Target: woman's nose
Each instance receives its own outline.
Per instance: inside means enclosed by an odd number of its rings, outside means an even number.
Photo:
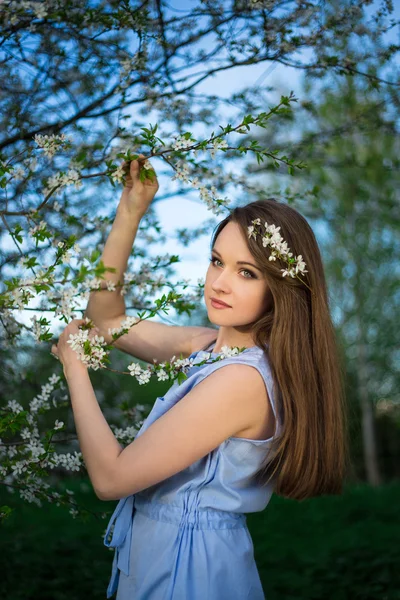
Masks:
[[[229,277],[227,277],[225,273],[220,273],[217,278],[213,281],[212,286],[213,289],[220,290],[228,291],[230,290]]]

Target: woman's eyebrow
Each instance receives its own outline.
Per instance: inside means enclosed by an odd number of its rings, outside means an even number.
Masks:
[[[236,264],[241,265],[249,265],[258,270],[261,272],[263,271],[258,267],[252,263],[244,261],[237,261]],[[222,258],[222,255],[214,248],[211,250],[220,257]]]

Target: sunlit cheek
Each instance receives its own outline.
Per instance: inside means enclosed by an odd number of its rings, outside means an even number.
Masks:
[[[208,284],[210,284],[215,281],[218,277],[218,275],[209,267],[207,270],[205,280]]]

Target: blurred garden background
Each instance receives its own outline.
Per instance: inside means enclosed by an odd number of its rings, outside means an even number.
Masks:
[[[0,2],[2,88],[0,92],[0,467],[0,597],[15,600],[105,599],[113,555],[101,539],[116,503],[97,499],[83,466],[76,472],[60,465],[46,470],[33,465],[32,439],[46,446],[46,454],[80,452],[61,366],[50,353],[51,342],[72,318],[80,318],[87,304],[87,280],[99,274],[98,260],[115,214],[122,186],[105,172],[119,165],[118,154],[130,149],[150,156],[161,187],[139,230],[129,264],[137,279],[126,297],[127,314],[150,309],[165,290],[182,288],[182,300],[153,318],[172,325],[210,325],[201,292],[212,231],[225,214],[213,214],[198,188],[173,177],[176,160],[185,158],[193,172],[209,190],[212,186],[234,206],[270,196],[291,204],[305,216],[315,232],[323,256],[332,313],[345,372],[351,458],[343,494],[296,501],[273,496],[266,510],[247,519],[267,600],[329,599],[400,600],[400,357],[398,340],[400,239],[399,182],[400,149],[399,4],[386,1],[208,1],[23,1]],[[115,349],[110,355],[110,368],[90,372],[97,399],[109,423],[118,431],[140,426],[153,404],[172,384],[164,382],[140,385],[135,378],[120,374],[133,359]],[[239,125],[246,116],[269,111],[294,93],[283,111],[273,111],[265,127],[255,125],[230,140],[229,150],[197,159],[172,153],[169,161],[158,154],[156,135],[168,141],[189,131],[201,141],[228,124]],[[64,262],[61,283],[47,280],[55,246],[72,237],[80,243],[81,256]],[[72,142],[55,155],[37,156],[34,135],[70,135]],[[34,398],[43,405],[37,416],[38,431],[11,407],[14,400],[28,412]],[[46,435],[57,419],[65,428],[52,436],[52,445]],[[14,469],[16,458],[30,462],[29,470]],[[23,288],[17,278],[37,277]],[[31,235],[44,219],[43,235]],[[264,160],[257,160],[256,149],[266,149]],[[135,437],[130,430],[121,440],[126,444]],[[49,187],[58,181],[58,193],[48,194]],[[71,177],[60,185],[59,173]],[[35,492],[35,478],[49,485],[41,485]]]

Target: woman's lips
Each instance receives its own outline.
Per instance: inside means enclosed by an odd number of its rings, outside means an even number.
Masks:
[[[211,299],[211,303],[213,307],[218,308],[230,308],[230,306],[223,304],[215,300]]]

